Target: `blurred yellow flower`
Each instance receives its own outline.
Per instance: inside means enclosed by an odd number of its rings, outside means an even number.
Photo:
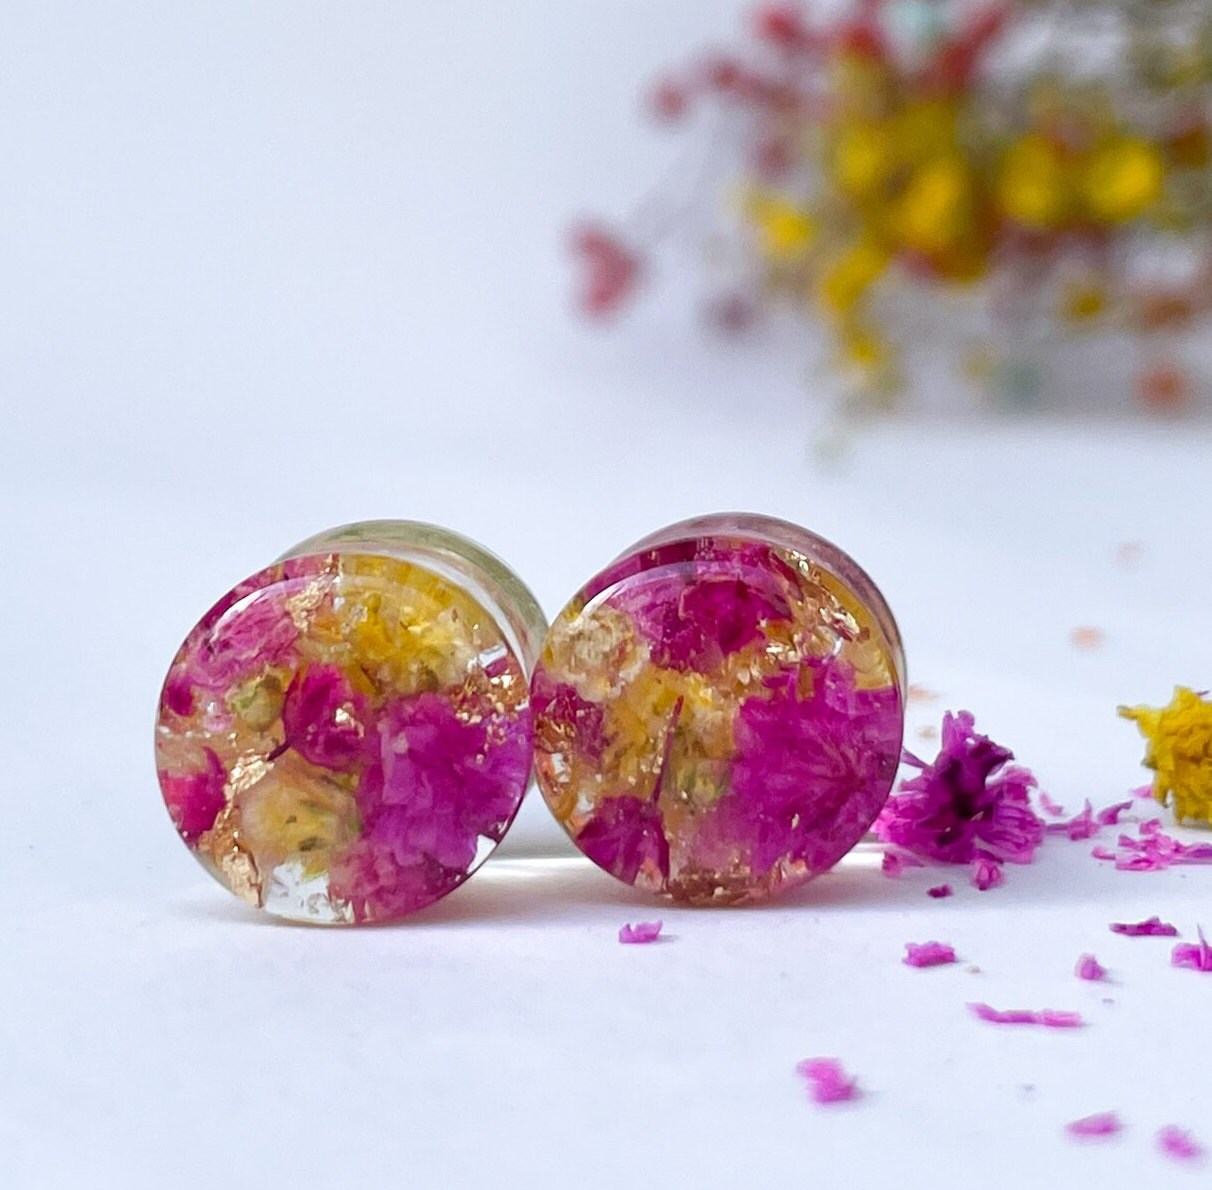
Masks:
[[[1173,805],[1177,821],[1212,824],[1212,703],[1188,687],[1176,687],[1171,703],[1162,709],[1140,706],[1119,708],[1120,717],[1135,721],[1148,743],[1143,764],[1155,771],[1153,795],[1160,803]]]

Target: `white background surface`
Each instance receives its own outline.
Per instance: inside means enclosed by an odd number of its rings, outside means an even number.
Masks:
[[[353,519],[395,515],[444,522],[485,542],[525,574],[551,614],[589,573],[645,531],[694,512],[743,507],[793,518],[840,542],[875,575],[900,619],[913,677],[944,696],[913,711],[911,729],[965,705],[1069,807],[1111,802],[1142,780],[1135,729],[1115,719],[1117,701],[1165,701],[1174,682],[1212,686],[1209,429],[1205,423],[902,420],[872,429],[842,465],[823,470],[806,449],[815,416],[793,349],[768,337],[733,346],[704,338],[676,281],[612,333],[588,333],[569,317],[562,227],[579,210],[620,211],[669,160],[672,146],[639,127],[633,98],[657,66],[732,28],[737,4],[665,3],[62,4],[9,0],[0,14],[0,484],[8,576],[0,595],[4,824],[0,839],[0,1184],[7,1188],[255,1186],[960,1186],[1206,1185],[1210,1172],[1169,1166],[1153,1149],[1152,1131],[1173,1120],[1212,1142],[1212,977],[1169,968],[1166,940],[1113,938],[1106,923],[1159,913],[1184,929],[1212,922],[1212,869],[1137,875],[1104,870],[1081,844],[1053,841],[1001,890],[928,900],[933,871],[888,881],[861,855],[788,902],[749,912],[656,908],[577,858],[534,797],[502,852],[466,888],[399,928],[325,932],[264,922],[213,885],[174,838],[152,772],[151,719],[162,671],[181,637],[212,599],[306,533]],[[868,1091],[862,1103],[825,1112],[810,1105],[792,1067],[810,1055],[839,1055]],[[1079,1008],[1092,1023],[1076,1035],[991,1028],[967,1016],[974,998],[1002,1007]],[[1120,1141],[1091,1148],[1063,1139],[1064,1121],[1114,1107],[1130,1126]],[[949,940],[979,972],[903,968],[903,942]],[[653,947],[619,947],[619,924],[662,916],[670,939]],[[1111,988],[1077,982],[1072,963],[1090,949],[1113,971]],[[1104,648],[1080,654],[1067,637],[1080,624],[1107,632]],[[1124,541],[1144,543],[1134,572],[1114,563]]]

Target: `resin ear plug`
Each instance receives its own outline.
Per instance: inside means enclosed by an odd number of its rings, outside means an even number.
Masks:
[[[181,838],[212,875],[242,899],[280,917],[317,923],[350,924],[396,920],[441,898],[462,883],[499,843],[518,809],[530,779],[533,741],[528,682],[547,625],[535,598],[510,568],[473,542],[442,528],[413,522],[377,521],[331,530],[305,541],[230,591],[197,623],[174,658],[160,697],[155,756],[164,800]]]
[[[585,855],[623,882],[694,905],[760,901],[792,888],[831,867],[864,836],[889,794],[898,767],[903,733],[905,672],[899,632],[882,595],[864,571],[839,548],[792,523],[731,513],[682,522],[640,541],[587,583],[554,620],[532,680],[537,780],[550,809]]]

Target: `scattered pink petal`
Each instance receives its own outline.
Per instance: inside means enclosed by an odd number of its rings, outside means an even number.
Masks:
[[[1164,832],[1160,819],[1153,818],[1139,824],[1137,837],[1121,833],[1117,840],[1117,850],[1114,854],[1116,870],[1131,871],[1157,871],[1176,866],[1212,863],[1212,844],[1185,844]],[[1106,854],[1100,854],[1098,858],[1106,858]]]
[[[1111,923],[1109,928],[1114,933],[1130,937],[1149,936],[1165,936],[1170,937],[1177,936],[1179,932],[1176,927],[1171,924],[1162,922],[1159,917],[1153,916],[1145,920],[1134,923]]]
[[[905,944],[906,954],[902,961],[906,965],[921,968],[956,963],[958,958],[952,946],[935,941],[918,944],[910,942]]]
[[[953,895],[953,890],[951,885],[947,884],[941,884],[927,889],[927,895],[933,898],[938,899],[949,897]]]
[[[1203,972],[1212,972],[1212,948],[1207,941],[1201,928],[1197,926],[1198,943],[1192,944],[1179,943],[1173,948],[1171,961],[1173,966],[1192,969]]]
[[[629,923],[622,926],[619,931],[618,937],[619,943],[630,944],[643,944],[657,941],[661,933],[663,923],[659,920],[654,922],[638,922],[634,926]]]
[[[1046,813],[1054,817],[1063,817],[1065,813],[1064,807],[1057,803],[1046,792],[1041,792],[1039,800],[1041,806]]]
[[[809,1085],[809,1095],[816,1104],[828,1104],[853,1100],[860,1097],[856,1082],[846,1074],[838,1060],[831,1058],[811,1058],[797,1063],[796,1072],[806,1079]]]
[[[1088,981],[1101,981],[1105,979],[1107,974],[1106,970],[1092,954],[1082,954],[1075,967],[1075,974],[1080,979]]]
[[[1001,863],[991,856],[984,854],[979,854],[972,862],[970,872],[970,881],[979,891],[985,891],[1002,885],[1005,879]]]
[[[1134,799],[1144,800],[1153,798],[1154,794],[1153,785],[1150,783],[1137,787],[1130,791]]]
[[[1205,1151],[1202,1145],[1189,1132],[1174,1125],[1167,1125],[1159,1130],[1156,1137],[1157,1143],[1162,1152],[1173,1159],[1185,1161],[1194,1161],[1203,1157]]]
[[[1130,799],[1112,804],[1098,811],[1096,820],[1099,825],[1117,825],[1122,814],[1132,808],[1134,801]]]
[[[1117,852],[1100,845],[1092,848],[1091,855],[1095,858],[1101,860],[1113,861],[1117,859]]]
[[[1066,1132],[1072,1136],[1085,1139],[1112,1136],[1122,1131],[1123,1126],[1117,1114],[1113,1110],[1094,1114],[1069,1122],[1065,1127]]]
[[[1094,818],[1091,802],[1086,798],[1082,812],[1074,817],[1063,822],[1048,824],[1045,829],[1048,834],[1062,834],[1074,841],[1089,839],[1098,832],[1098,826]]]
[[[986,1004],[980,1003],[969,1003],[968,1008],[979,1019],[988,1023],[1014,1025],[1040,1025],[1052,1028],[1076,1028],[1084,1026],[1084,1022],[1080,1014],[1076,1012],[1057,1010],[997,1010]]]
[[[891,877],[899,877],[905,869],[924,867],[923,861],[909,853],[899,852],[888,848],[884,852],[881,864],[881,869],[884,875]]]

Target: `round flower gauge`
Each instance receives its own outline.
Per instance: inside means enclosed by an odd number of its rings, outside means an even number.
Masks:
[[[763,901],[830,868],[863,837],[888,797],[900,756],[904,714],[904,659],[896,624],[879,590],[855,562],[835,546],[795,525],[762,516],[720,515],[679,523],[638,543],[586,584],[555,619],[532,681],[537,779],[547,803],[583,853],[619,880],[693,905]]]
[[[460,885],[499,842],[519,808],[531,773],[532,729],[527,679],[546,626],[535,599],[507,567],[472,542],[435,527],[407,522],[375,522],[332,531],[303,543],[226,594],[191,631],[172,662],[162,691],[156,731],[156,757],[161,789],[177,833],[208,871],[244,900],[282,918],[344,925],[394,920],[430,904]]]

